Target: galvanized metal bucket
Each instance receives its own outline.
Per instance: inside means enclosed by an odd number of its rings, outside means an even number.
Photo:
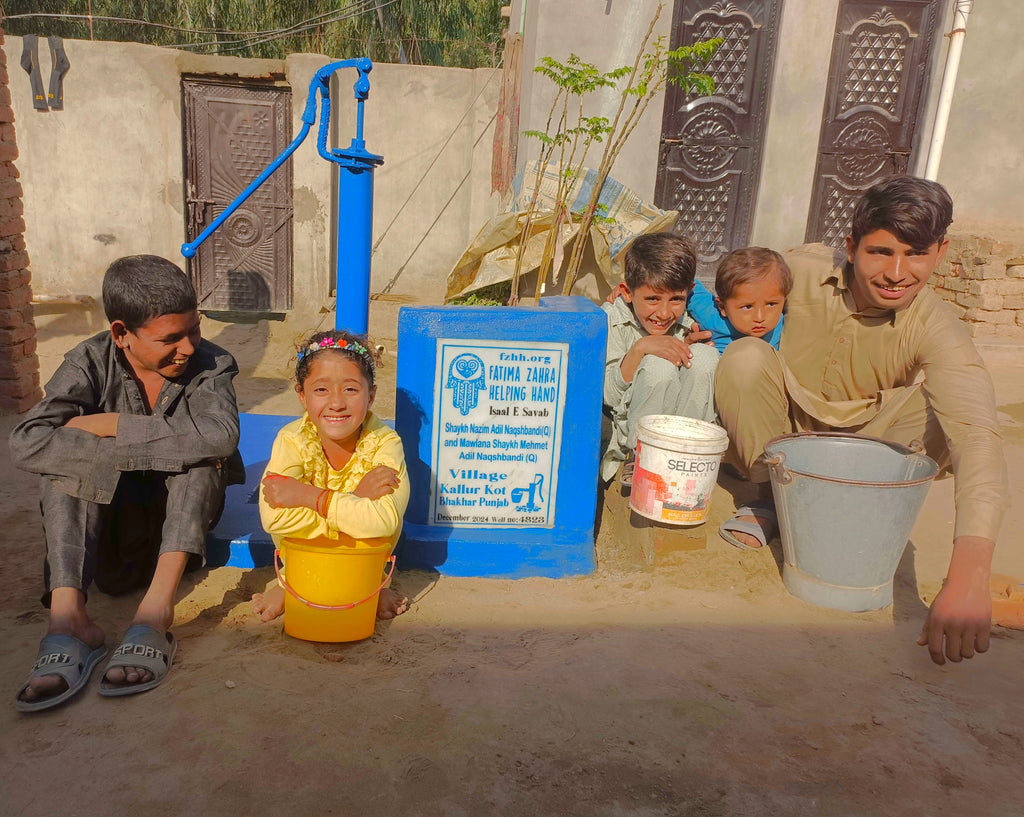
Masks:
[[[815,605],[856,612],[877,609],[892,603],[894,575],[931,483],[939,469],[935,462],[919,450],[879,439],[835,432],[810,432],[777,436],[765,446],[784,554],[783,580],[790,593]]]

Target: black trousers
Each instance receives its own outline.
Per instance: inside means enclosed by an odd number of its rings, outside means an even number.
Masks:
[[[202,566],[207,531],[215,524],[223,509],[226,474],[219,464],[195,466],[180,474],[147,471],[122,473],[112,501],[108,506],[81,500],[64,493],[49,477],[43,476],[41,506],[46,547],[44,605],[49,606],[50,591],[56,587],[74,587],[85,592],[94,580],[101,591],[115,595],[149,585],[159,555],[169,552],[191,553],[190,567]]]

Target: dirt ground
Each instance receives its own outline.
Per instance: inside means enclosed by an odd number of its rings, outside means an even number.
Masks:
[[[17,714],[10,701],[34,658],[46,621],[38,602],[43,547],[35,480],[12,470],[5,445],[0,448],[0,516],[8,529],[0,603],[0,683],[8,702],[0,707],[0,815],[215,814],[588,815],[1020,815],[1024,798],[1024,703],[1021,692],[1024,633],[996,628],[990,653],[960,665],[934,666],[914,641],[949,560],[953,485],[935,483],[898,572],[894,607],[854,615],[814,607],[790,596],[781,584],[779,543],[769,552],[738,552],[713,532],[734,505],[726,483],[715,492],[706,550],[659,550],[652,568],[639,565],[606,509],[599,529],[596,573],[572,579],[487,580],[404,571],[396,585],[415,600],[410,611],[363,642],[340,646],[300,642],[250,616],[247,598],[269,580],[271,571],[219,568],[187,576],[176,611],[177,656],[168,681],[152,692],[122,699],[100,698],[97,671],[88,689],[65,707],[33,715]],[[996,570],[1024,576],[1018,533],[1024,525],[1024,358],[1019,347],[983,347],[996,383],[1014,497],[996,555]],[[243,375],[235,382],[244,411],[295,414],[298,405],[286,382],[290,348],[266,327],[208,323],[203,330],[237,354]],[[95,315],[57,313],[38,317],[44,380],[70,345],[103,324]],[[116,645],[139,597],[108,598],[96,592],[89,608]],[[396,305],[376,302],[370,320],[394,363]],[[380,414],[392,417],[394,367],[380,388]],[[4,436],[16,418],[0,418]]]

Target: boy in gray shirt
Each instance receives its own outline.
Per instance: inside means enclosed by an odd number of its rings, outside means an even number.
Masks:
[[[103,280],[103,303],[111,328],[72,348],[45,388],[46,395],[10,433],[11,458],[18,468],[41,475],[41,506],[46,547],[44,604],[50,608],[49,625],[30,675],[16,696],[16,707],[24,712],[46,709],[66,701],[85,686],[93,669],[106,655],[104,631],[86,614],[87,590],[94,579],[99,589],[114,594],[147,588],[125,637],[108,663],[100,693],[115,697],[145,691],[159,684],[170,669],[176,644],[170,632],[176,590],[188,562],[202,564],[206,532],[222,508],[225,485],[241,481],[244,473],[238,451],[239,419],[232,381],[238,370],[232,355],[201,338],[196,296],[191,282],[175,264],[156,256],[140,255],[114,261]]]

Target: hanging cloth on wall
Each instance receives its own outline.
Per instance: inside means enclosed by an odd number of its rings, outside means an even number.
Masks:
[[[38,35],[24,35],[23,40],[23,51],[20,62],[24,70],[29,74],[34,109],[44,111],[49,110],[44,92],[38,54]]]
[[[48,102],[50,110],[63,110],[63,79],[70,67],[70,63],[66,55],[61,37],[51,35],[48,39],[51,56],[51,70],[48,95]]]
[[[503,55],[504,64],[492,146],[492,163],[491,182],[492,192],[498,192],[504,197],[509,190],[516,171],[520,110],[521,64],[523,37],[518,33],[506,33],[506,43]]]

